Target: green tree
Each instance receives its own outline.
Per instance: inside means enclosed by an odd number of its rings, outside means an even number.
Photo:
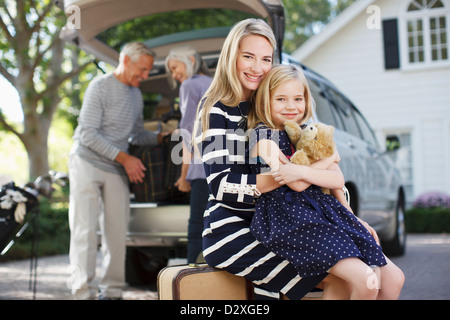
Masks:
[[[63,11],[48,0],[0,0],[0,72],[17,90],[19,95],[24,118],[22,126],[18,126],[9,122],[0,111],[0,127],[15,134],[24,145],[28,155],[29,163],[29,173],[30,179],[49,171],[48,159],[48,134],[52,120],[61,98],[60,89],[65,81],[80,73],[91,61],[87,61],[73,69],[65,54],[66,45],[59,37],[59,32],[65,23],[66,19]]]
[[[318,33],[333,19],[342,11],[357,0],[284,0],[286,23],[284,47],[284,52],[291,53],[296,49],[310,37]]]
[[[120,51],[121,46],[132,39],[136,41],[143,41],[157,37],[179,32],[218,27],[230,27],[235,23],[249,17],[256,17],[247,13],[225,9],[197,9],[193,10],[181,10],[173,12],[164,12],[145,17],[136,18],[113,27],[101,33],[98,38],[117,50]]]

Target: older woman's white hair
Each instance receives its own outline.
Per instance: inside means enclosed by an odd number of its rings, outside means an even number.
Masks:
[[[176,60],[181,62],[185,64],[187,77],[189,78],[198,73],[202,73],[209,76],[210,73],[206,65],[202,59],[199,53],[191,46],[187,45],[183,45],[171,49],[168,55],[165,60],[165,64],[166,72],[168,75],[168,80],[172,88],[175,88],[177,84],[175,79],[172,78],[169,66],[169,60]],[[193,62],[190,57],[195,57]]]

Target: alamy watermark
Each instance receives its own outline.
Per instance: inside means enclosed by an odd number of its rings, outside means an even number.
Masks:
[[[279,134],[277,130],[263,129],[256,130],[252,129],[245,131],[242,129],[211,129],[206,132],[204,139],[196,138],[197,148],[191,148],[195,151],[190,163],[224,164],[248,163],[253,164],[257,163],[257,160],[249,156],[249,146],[256,146],[257,142],[261,140],[272,140],[278,146],[280,146]],[[180,128],[172,132],[170,140],[174,142],[171,153],[171,161],[175,164],[182,164],[182,145],[183,141],[191,141],[192,137],[190,131]],[[267,150],[270,152],[277,152],[277,150]],[[197,153],[201,151],[202,157]]]
[[[367,18],[366,23],[367,28],[371,30],[376,29],[381,29],[381,10],[379,6],[375,5],[371,5],[367,8],[366,13],[371,15]]]
[[[81,11],[79,6],[75,5],[71,5],[66,8],[65,9],[65,14],[67,15],[67,19],[66,28],[71,29],[69,30],[80,29],[81,27]]]

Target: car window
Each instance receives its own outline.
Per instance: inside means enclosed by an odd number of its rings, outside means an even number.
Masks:
[[[358,110],[354,110],[354,116],[359,127],[362,135],[363,140],[364,140],[371,145],[376,148],[378,148],[378,144],[375,136],[374,133],[368,124],[365,118],[360,114]]]
[[[331,97],[332,102],[335,106],[343,122],[344,126],[344,130],[351,134],[356,136],[362,138],[357,124],[355,119],[353,115],[353,108],[351,104],[347,99],[334,89],[330,88],[329,87],[328,91]]]
[[[315,103],[315,107],[318,120],[329,125],[342,129],[338,121],[336,112],[333,110],[334,108],[329,102],[327,98],[325,97],[322,89],[317,81],[313,79],[309,78],[308,81],[310,87],[311,93],[314,99]]]

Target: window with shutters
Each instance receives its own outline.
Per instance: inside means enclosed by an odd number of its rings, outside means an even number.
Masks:
[[[450,12],[450,1],[446,0],[414,0],[409,2],[402,22],[403,32],[402,59],[402,63],[406,68],[410,68],[422,66],[438,66],[450,64],[449,50]]]

